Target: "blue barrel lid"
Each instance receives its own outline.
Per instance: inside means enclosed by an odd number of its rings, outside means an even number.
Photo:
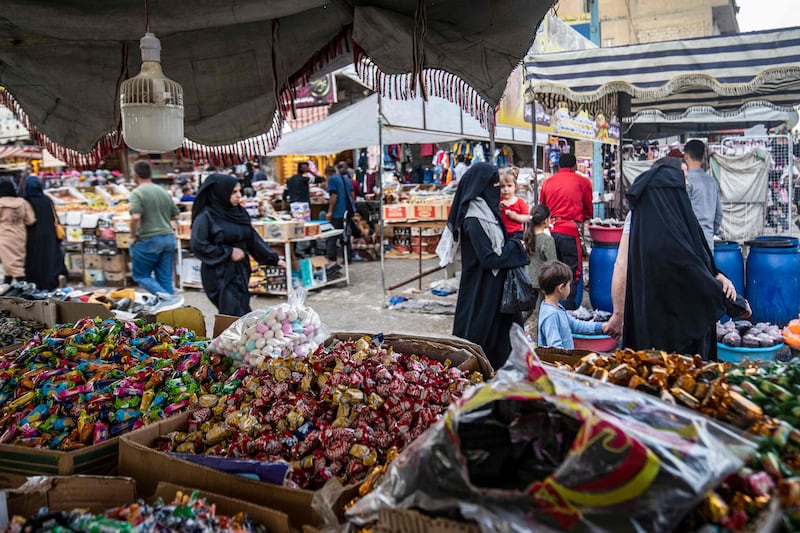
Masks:
[[[737,241],[714,241],[714,249],[727,250],[735,249],[739,249],[741,247]]]
[[[790,241],[794,247],[800,247],[800,238],[794,237],[790,235],[763,235],[755,238],[756,241],[767,241],[765,242],[774,241]]]
[[[753,248],[755,247],[760,248],[797,248],[797,244],[788,239],[755,239],[757,240],[746,241],[744,244]]]

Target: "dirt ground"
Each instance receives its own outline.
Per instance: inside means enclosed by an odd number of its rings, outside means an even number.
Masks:
[[[361,262],[350,265],[350,285],[339,284],[308,292],[307,304],[318,312],[324,324],[333,331],[355,331],[370,333],[449,334],[452,330],[453,314],[428,314],[388,309],[382,294],[380,262]],[[418,261],[408,259],[387,259],[385,263],[386,285],[390,286],[418,273]],[[207,318],[207,325],[210,330],[216,309],[206,297],[202,290],[186,289],[183,293],[185,303],[201,310]],[[281,297],[253,296],[250,306],[255,309],[276,305],[286,299]],[[444,270],[423,279],[423,289],[428,288],[429,282],[445,277]],[[425,260],[423,264],[423,271],[438,265],[436,260]],[[408,287],[418,287],[418,282],[399,288],[398,292]]]

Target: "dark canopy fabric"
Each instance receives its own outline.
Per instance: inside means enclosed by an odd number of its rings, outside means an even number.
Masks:
[[[265,133],[262,147],[252,142],[237,148],[264,153],[280,136],[280,115],[287,116],[284,101],[289,89],[313,74],[357,60],[363,76],[385,94],[400,97],[411,96],[411,72],[424,81],[427,93],[449,98],[488,123],[491,119],[490,107],[500,101],[509,74],[531,46],[537,26],[555,0],[404,0],[219,0],[211,3],[182,0],[152,0],[149,4],[149,29],[161,40],[163,72],[184,87],[185,137],[200,144],[222,146]],[[8,91],[0,91],[0,101],[10,106],[48,150],[61,159],[77,162],[76,154],[59,148],[67,147],[96,157],[111,150],[119,122],[118,83],[140,71],[138,41],[145,32],[145,0],[94,1],[4,0],[0,20],[0,82]]]
[[[526,96],[552,108],[562,105],[575,109],[583,107],[593,113],[600,111],[609,116],[617,113],[617,95],[621,93],[630,97],[630,109],[621,111],[623,119],[629,121],[647,110],[657,110],[668,115],[680,115],[689,110],[711,110],[719,116],[735,118],[750,110],[756,101],[774,111],[791,112],[800,99],[800,27],[732,35],[586,50],[544,55],[534,55],[526,58]]]

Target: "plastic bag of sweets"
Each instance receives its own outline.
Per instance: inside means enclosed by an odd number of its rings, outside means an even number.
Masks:
[[[209,350],[230,357],[236,361],[254,367],[260,367],[267,357],[290,356],[306,356],[314,352],[321,343],[328,337],[329,331],[322,323],[318,314],[312,308],[304,306],[306,294],[305,289],[296,289],[291,291],[288,302],[251,312],[237,320],[215,339],[211,342]]]
[[[670,531],[720,481],[740,468],[756,446],[750,440],[706,418],[638,392],[565,373],[552,372],[552,380],[545,374],[537,377],[537,383],[493,381],[480,388],[446,413],[445,417],[407,447],[389,467],[381,485],[347,511],[347,518],[359,526],[374,521],[381,506],[416,507],[429,512],[456,513],[489,531],[502,524],[518,530],[557,531]],[[561,393],[542,392],[548,388]]]

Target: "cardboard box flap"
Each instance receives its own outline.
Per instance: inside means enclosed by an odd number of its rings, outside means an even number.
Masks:
[[[470,522],[464,522],[445,518],[431,517],[413,510],[382,508],[379,512],[378,522],[373,530],[377,533],[478,533],[482,530],[477,524]]]
[[[199,337],[206,337],[206,330],[205,319],[201,311],[195,307],[187,306],[176,309],[159,312],[156,316],[156,320],[172,326],[185,328],[195,332]]]
[[[385,333],[384,342],[392,347],[397,352],[413,355],[423,355],[441,361],[448,359],[459,369],[471,372],[478,371],[488,380],[495,374],[481,347],[469,341],[454,336],[434,334],[423,336],[400,333]],[[328,345],[336,339],[340,340],[357,339],[366,335],[374,335],[361,332],[334,332],[324,344]]]
[[[100,513],[110,508],[134,502],[137,498],[135,482],[132,478],[92,476],[43,477],[44,476],[31,477],[22,487],[6,492],[9,515],[34,516],[41,507],[46,507],[53,511],[70,511],[77,508],[87,508],[94,513]]]
[[[103,305],[96,303],[87,303],[71,301],[70,302],[62,301],[56,302],[57,310],[57,320],[59,324],[74,323],[85,318],[93,318],[98,317],[104,319],[114,317],[113,313]]]
[[[579,349],[568,350],[559,348],[547,347],[536,347],[534,351],[543,362],[552,364],[559,363],[565,363],[574,366],[580,363],[580,359],[585,356],[592,353],[596,353],[589,350]]]
[[[245,513],[248,519],[265,526],[272,533],[290,533],[289,517],[285,513],[244,501],[240,499],[226,497],[212,492],[199,491],[199,496],[216,505],[216,513],[232,517],[240,512]],[[168,503],[172,501],[178,491],[190,495],[195,489],[184,487],[166,482],[160,482],[152,499],[161,498]]]
[[[0,310],[7,311],[13,315],[23,320],[34,321],[40,322],[51,328],[56,324],[57,315],[55,303],[48,301],[32,301],[19,298],[0,298]]]
[[[219,495],[247,501],[273,509],[278,509],[287,514],[292,525],[298,529],[307,524],[319,523],[321,519],[311,506],[314,491],[289,488],[226,473],[183,460],[151,448],[158,438],[172,431],[185,431],[190,413],[184,413],[153,425],[147,426],[122,437],[120,445],[119,472],[136,480],[139,492],[146,496],[154,495],[159,483],[164,482],[209,491]],[[347,486],[336,505],[336,513],[342,514],[342,506],[357,494],[357,486]]]
[[[226,329],[237,320],[239,317],[228,315],[217,314],[214,318],[213,329],[213,338],[217,337]]]

